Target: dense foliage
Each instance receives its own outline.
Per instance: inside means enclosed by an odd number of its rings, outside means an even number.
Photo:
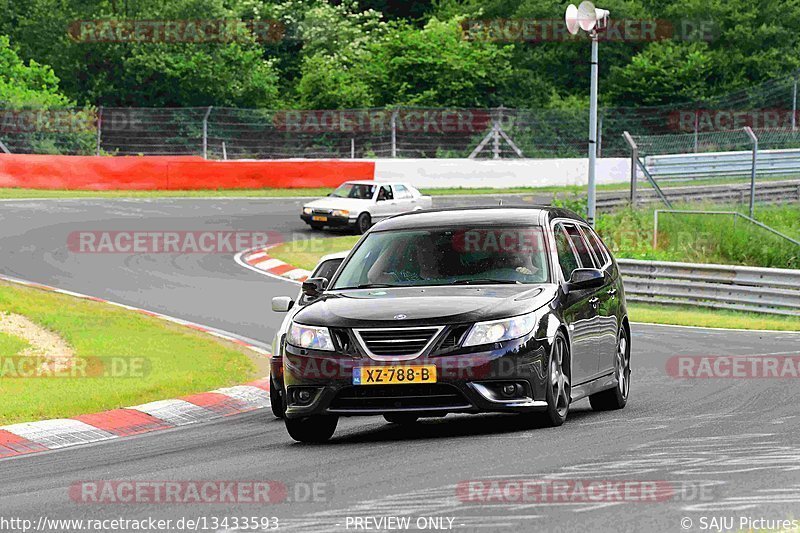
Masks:
[[[16,105],[62,106],[66,104],[145,107],[164,106],[226,106],[276,108],[344,108],[401,105],[542,107],[557,108],[586,103],[589,46],[585,39],[546,41],[463,37],[462,24],[469,20],[492,19],[560,20],[568,2],[549,0],[435,0],[392,2],[385,0],[39,0],[0,0],[0,100]],[[611,11],[613,20],[652,20],[678,34],[666,39],[603,42],[601,60],[603,105],[648,106],[702,100],[745,88],[756,82],[792,74],[800,65],[800,3],[789,0],[606,0],[598,3]],[[280,21],[280,39],[259,39],[255,32],[243,31],[236,39],[217,42],[83,41],[68,33],[77,21],[205,20]],[[702,26],[701,34],[688,31]]]

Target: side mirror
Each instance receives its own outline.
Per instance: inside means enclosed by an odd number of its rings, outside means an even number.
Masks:
[[[328,278],[311,278],[303,282],[302,287],[302,292],[304,296],[311,297],[316,297],[323,293],[328,285]]]
[[[568,292],[579,290],[592,289],[602,287],[605,281],[603,272],[601,270],[592,268],[580,268],[573,271],[570,279],[567,285]]]
[[[274,297],[272,300],[272,310],[275,312],[288,312],[292,308],[294,304],[294,300],[292,298],[284,296]]]

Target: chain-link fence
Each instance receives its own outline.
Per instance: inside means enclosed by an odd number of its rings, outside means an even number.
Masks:
[[[647,198],[649,187],[643,197],[638,190],[640,181],[646,183],[663,203],[670,207],[674,201],[721,200],[739,204],[747,203],[752,218],[756,202],[800,202],[800,132],[788,130],[756,130],[746,126],[736,130],[689,134],[663,135],[635,135],[625,132],[623,136],[629,148],[632,176],[630,202],[635,206],[639,197]],[[675,186],[692,182],[696,185],[701,179],[705,186],[688,188]],[[669,182],[673,182],[669,189],[664,188]]]
[[[15,153],[105,154],[114,155],[199,155],[214,159],[271,158],[456,158],[519,158],[586,157],[588,133],[588,109],[507,109],[412,108],[332,110],[275,110],[214,107],[190,108],[97,108],[46,110],[0,110],[0,148]],[[758,132],[763,149],[799,147],[797,109],[798,73],[705,101],[656,107],[599,109],[598,150],[601,157],[626,157],[630,149],[621,134],[624,130],[636,135],[643,155],[748,149],[746,139],[736,139],[723,132],[749,127]]]
[[[26,112],[36,117],[21,118],[20,112],[6,111],[5,127],[0,129],[0,139],[12,153],[42,153],[136,155],[199,155],[216,159],[312,158],[432,158],[581,157],[586,150],[585,132],[588,128],[588,113],[543,110],[414,108],[335,110],[264,110],[209,107],[164,109],[102,107],[95,110],[61,110],[42,113]],[[73,124],[72,114],[94,119],[80,122],[80,129],[57,130],[58,124]]]

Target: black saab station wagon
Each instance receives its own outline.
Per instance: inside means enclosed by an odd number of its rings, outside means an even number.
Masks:
[[[317,299],[295,314],[287,331],[283,365],[287,402],[284,421],[291,438],[303,442],[322,442],[333,436],[339,416],[382,415],[391,423],[410,424],[422,417],[443,416],[448,413],[511,412],[558,427],[565,421],[571,402],[587,397],[595,410],[621,409],[627,402],[630,383],[630,333],[622,281],[615,259],[592,228],[573,212],[556,208],[517,208],[499,207],[425,211],[393,217],[374,226],[355,246],[331,280],[316,277],[303,283],[303,294]]]

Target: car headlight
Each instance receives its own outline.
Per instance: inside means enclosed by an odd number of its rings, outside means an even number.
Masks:
[[[464,346],[475,346],[489,344],[523,337],[531,333],[544,314],[544,309],[539,311],[505,319],[476,323],[471,329],[464,342]]]
[[[349,217],[349,211],[347,210],[335,210],[333,211],[332,212],[332,216],[337,217]]]
[[[304,207],[303,209],[303,213],[308,215],[313,213],[313,209],[309,207]]]
[[[287,341],[291,344],[303,348],[322,350],[333,351],[334,347],[329,330],[325,327],[318,327],[301,325],[293,323],[289,329]]]

